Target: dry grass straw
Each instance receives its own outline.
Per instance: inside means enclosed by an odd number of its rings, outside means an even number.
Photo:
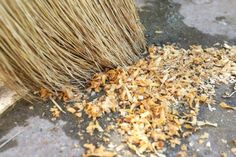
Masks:
[[[136,12],[133,0],[93,0],[95,1],[87,0],[0,0],[0,7],[0,78],[9,86],[15,90],[35,90],[41,87],[54,91],[60,90],[63,86],[72,82],[76,84],[83,85],[90,77],[92,73],[100,71],[106,68],[129,65],[138,59],[140,52],[145,46],[143,31]]]

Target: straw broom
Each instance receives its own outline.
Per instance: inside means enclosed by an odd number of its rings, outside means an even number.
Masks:
[[[11,88],[22,93],[29,91],[34,91],[43,88],[47,89],[51,92],[56,92],[66,85],[71,84],[78,86],[84,86],[87,81],[91,78],[91,75],[102,70],[119,66],[124,66],[134,63],[140,56],[141,52],[145,47],[145,42],[143,32],[143,28],[139,21],[133,0],[0,0],[0,7],[0,79]]]

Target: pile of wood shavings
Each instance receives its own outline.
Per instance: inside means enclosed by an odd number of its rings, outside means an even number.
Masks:
[[[115,128],[123,136],[128,147],[139,155],[146,153],[159,154],[165,151],[167,145],[173,147],[181,144],[181,138],[187,137],[204,125],[218,126],[217,125],[206,121],[199,121],[198,118],[200,104],[205,104],[212,105],[215,103],[213,98],[215,94],[215,85],[224,83],[226,84],[235,82],[236,70],[236,46],[219,49],[211,48],[203,49],[199,46],[192,46],[189,50],[179,49],[172,45],[168,46],[160,47],[153,46],[149,48],[149,53],[148,57],[140,60],[134,65],[124,68],[119,68],[96,74],[90,83],[89,92],[99,92],[104,91],[106,94],[96,99],[91,102],[85,101],[76,104],[73,108],[83,108],[86,114],[92,119],[87,129],[90,134],[95,130],[102,131],[107,130],[99,125],[98,119],[104,115],[113,112],[118,112],[119,116]]]

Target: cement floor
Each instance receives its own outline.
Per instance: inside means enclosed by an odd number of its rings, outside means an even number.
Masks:
[[[146,29],[146,37],[149,44],[154,43],[160,45],[167,43],[176,43],[181,47],[187,47],[193,44],[200,44],[206,47],[211,46],[218,42],[222,44],[227,41],[231,44],[236,44],[236,4],[234,0],[176,0],[172,1],[166,0],[136,0],[138,6],[141,19]],[[38,104],[32,105],[24,101],[19,101],[15,107],[11,109],[0,118],[0,145],[5,141],[14,135],[18,134],[12,141],[0,149],[0,157],[43,157],[47,156],[56,157],[79,157],[84,151],[82,147],[83,143],[91,142],[95,144],[100,142],[100,133],[92,137],[86,134],[84,129],[88,125],[88,121],[86,117],[83,123],[78,126],[78,120],[70,114],[64,114],[56,121],[51,120],[51,114],[49,113],[50,103]],[[200,119],[205,119],[218,124],[218,128],[205,127],[201,130],[189,138],[184,140],[188,145],[189,155],[194,154],[200,157],[208,156],[217,157],[223,152],[227,153],[229,157],[234,157],[230,150],[232,146],[231,140],[236,138],[236,116],[235,111],[222,110],[217,105],[213,107],[217,110],[210,111],[206,105],[201,108]],[[217,89],[217,94],[215,99],[218,103],[222,101],[222,95],[225,91],[232,90],[232,86],[221,85]],[[204,144],[199,145],[197,139],[205,132],[209,132],[209,138]],[[120,143],[120,139],[119,135],[114,134],[111,139],[116,146]],[[232,105],[236,105],[236,94],[233,98],[223,100]],[[179,148],[168,150],[167,156],[175,156]],[[131,152],[121,152],[121,156],[136,156]],[[102,125],[107,125],[106,117],[101,120]],[[77,135],[78,131],[82,133],[84,138],[82,139]],[[112,122],[116,115],[108,115]]]

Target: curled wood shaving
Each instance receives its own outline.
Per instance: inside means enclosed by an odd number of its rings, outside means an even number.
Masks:
[[[213,105],[215,102],[213,98],[215,95],[215,85],[222,83],[231,83],[235,82],[235,77],[234,73],[236,68],[236,64],[233,57],[235,54],[234,47],[229,47],[221,49],[210,48],[204,49],[200,46],[192,46],[190,50],[179,49],[172,45],[161,47],[153,46],[149,48],[149,56],[139,60],[136,64],[123,68],[112,69],[106,72],[95,74],[90,83],[89,92],[99,92],[104,91],[106,94],[90,102],[84,101],[82,105],[86,114],[93,120],[88,126],[87,130],[91,135],[95,129],[102,130],[96,120],[105,114],[113,112],[118,112],[120,116],[115,126],[117,131],[125,137],[125,141],[129,148],[141,156],[145,153],[150,152],[158,155],[162,151],[166,150],[166,145],[173,147],[181,144],[181,137],[186,137],[190,135],[199,128],[206,125],[210,126],[217,127],[217,124],[206,121],[199,121],[198,116],[201,104]]]
[[[56,106],[52,106],[54,107],[50,108],[50,112],[52,113],[52,116],[56,118],[60,116],[60,111]]]
[[[233,107],[229,105],[224,102],[222,102],[219,104],[221,108],[226,109],[236,110],[236,107]]]

